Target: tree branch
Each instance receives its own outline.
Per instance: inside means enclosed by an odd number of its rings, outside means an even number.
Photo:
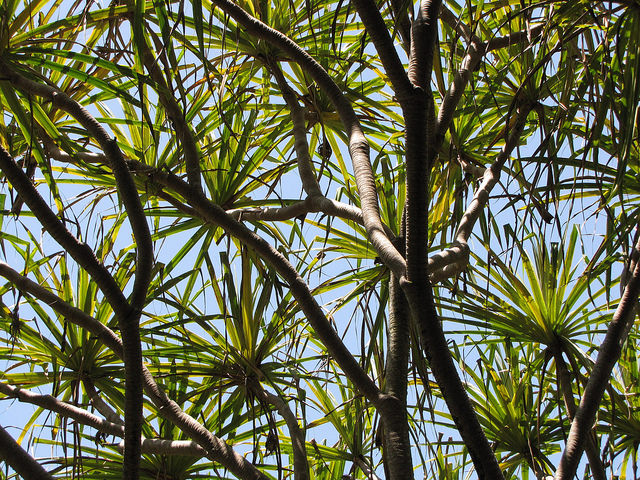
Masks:
[[[420,340],[430,366],[454,422],[471,456],[479,480],[499,480],[504,478],[494,452],[491,447],[478,420],[470,400],[462,383],[450,352],[435,305],[431,286],[417,283],[406,282],[402,286],[411,309],[412,315],[420,330]]]
[[[468,50],[462,61],[460,69],[454,73],[454,77],[452,82],[440,105],[438,116],[434,141],[434,147],[439,151],[445,138],[446,133],[449,129],[459,102],[473,73],[476,69],[480,62],[486,52],[486,47],[483,43],[478,41],[477,37],[473,36],[468,48]]]
[[[65,226],[40,195],[27,176],[4,148],[0,144],[0,167],[7,179],[18,193],[44,228],[71,256],[92,277],[117,315],[127,315],[129,308],[128,303],[122,292],[109,272],[97,259],[92,249],[85,243],[79,241]]]
[[[130,478],[136,479],[139,462],[139,446],[141,433],[142,393],[140,377],[140,367],[143,363],[137,325],[139,314],[129,308],[129,304],[113,278],[104,266],[100,264],[91,248],[85,243],[79,242],[66,228],[38,193],[28,177],[18,166],[5,149],[0,144],[0,168],[47,232],[63,247],[80,266],[86,270],[102,291],[115,312],[121,326],[123,340],[127,342],[125,368],[125,398],[130,415],[125,414],[125,421],[131,436],[127,435],[126,443],[131,446],[133,453],[127,453],[126,471]],[[137,459],[131,457],[135,454]]]
[[[54,477],[49,473],[15,441],[11,435],[0,425],[0,459],[4,460],[6,464],[11,466],[22,478],[32,480],[54,480]]]
[[[143,41],[144,49],[142,57],[146,68],[149,72],[151,78],[156,84],[158,88],[156,90],[158,97],[166,112],[176,132],[184,151],[185,167],[189,183],[195,186],[194,187],[202,190],[200,164],[200,153],[192,131],[188,123],[186,122],[184,114],[180,106],[171,93],[155,57]]]
[[[421,0],[417,18],[414,21],[412,27],[412,35],[411,50],[409,60],[409,78],[412,84],[426,91],[431,92],[430,81],[432,72],[434,49],[437,40],[438,32],[438,18],[441,4],[441,0]]]
[[[296,202],[292,204],[281,207],[256,207],[228,210],[227,213],[237,220],[242,220],[251,222],[256,221],[280,221],[292,219],[310,213],[322,213],[326,215],[330,215],[362,225],[363,224],[362,213],[360,209],[351,205],[329,199],[323,196],[309,196],[304,200]],[[390,229],[385,225],[385,231],[392,235]]]
[[[141,445],[141,451],[145,454],[186,456],[201,457],[206,457],[207,453],[205,449],[195,442],[187,440],[172,440],[156,438],[142,438]],[[122,441],[118,446],[119,451],[124,449],[124,444]]]
[[[296,417],[287,404],[281,397],[273,394],[265,390],[259,385],[255,390],[258,396],[263,400],[274,406],[285,421],[287,425],[291,439],[294,461],[294,480],[307,480],[310,478],[309,469],[305,444],[305,435],[304,430],[300,428],[298,421]]]
[[[604,340],[601,345],[596,361],[592,369],[579,406],[572,423],[567,443],[554,478],[558,480],[568,480],[574,478],[583,450],[586,439],[590,433],[594,423],[596,414],[606,388],[609,384],[611,373],[620,356],[623,345],[627,338],[630,324],[634,321],[640,292],[640,261],[633,270],[633,274],[625,288],[624,293],[608,327]],[[634,246],[634,250],[640,250],[640,241]]]
[[[574,420],[576,409],[573,392],[571,386],[570,374],[566,364],[562,356],[563,352],[562,344],[552,347],[552,352],[556,365],[556,374],[559,386],[559,390],[561,391],[570,422]],[[596,444],[592,435],[588,435],[585,444],[585,448],[590,465],[592,478],[595,480],[606,480],[606,474],[599,455]]]
[[[405,51],[409,54],[411,46],[411,23],[408,12],[409,8],[412,7],[412,3],[408,0],[391,0],[391,5],[393,12],[396,27],[399,32]]]
[[[408,479],[414,477],[406,402],[408,381],[407,376],[408,370],[410,337],[409,333],[410,319],[410,312],[403,292],[395,275],[391,274],[389,281],[389,300],[388,343],[385,370],[385,392],[396,400],[393,411],[383,418],[383,452],[385,468],[388,478]]]
[[[278,65],[274,61],[268,66],[272,72],[281,91],[283,97],[290,111],[291,120],[293,124],[294,146],[296,152],[298,169],[299,174],[304,190],[308,196],[323,196],[317,179],[309,152],[309,148],[306,136],[306,130],[305,111],[299,104],[296,98],[296,94],[288,84]]]
[[[12,386],[4,383],[0,383],[0,392],[8,397],[17,399],[21,402],[32,404],[56,413],[64,417],[72,419],[78,423],[92,427],[101,432],[120,437],[124,437],[125,429],[123,425],[100,418],[86,410],[67,403],[56,398],[50,395],[44,395],[36,394],[28,390]]]
[[[57,108],[69,114],[85,128],[88,134],[98,142],[104,153],[110,165],[132,229],[136,242],[137,259],[136,278],[132,295],[130,308],[134,310],[141,310],[146,301],[146,295],[153,265],[153,246],[149,229],[137,189],[129,171],[123,155],[116,142],[87,110],[63,92],[53,87],[30,80],[17,72],[3,62],[0,62],[0,71],[14,86],[30,95],[34,95],[47,99]],[[120,313],[124,318],[129,314],[128,309],[120,302],[116,302],[113,308],[120,307],[124,309]]]
[[[474,72],[487,52],[537,37],[542,31],[544,25],[538,25],[530,30],[530,38],[527,32],[518,32],[504,37],[494,38],[484,43],[479,37],[472,32],[470,28],[454,16],[444,5],[441,10],[441,18],[464,37],[468,43],[467,51],[462,61],[460,69],[454,73],[453,79],[446,94],[441,103],[437,121],[437,128],[435,136],[435,148],[439,151],[455,114],[456,109],[463,94]]]
[[[410,101],[413,93],[413,86],[399,57],[394,43],[385,22],[380,13],[379,9],[373,0],[352,0],[355,6],[368,34],[374,45],[401,106]]]
[[[120,417],[100,396],[96,390],[92,380],[85,376],[82,379],[82,383],[85,391],[89,397],[92,406],[107,420],[115,424],[124,425],[124,421]]]
[[[106,420],[100,418],[88,411],[60,400],[50,395],[44,395],[36,394],[28,390],[0,383],[0,393],[4,394],[9,398],[14,398],[22,402],[38,406],[46,410],[56,413],[62,417],[69,418],[80,424],[91,427],[103,433],[122,438],[125,432],[124,425]],[[206,451],[195,442],[189,441],[143,438],[141,442],[142,453],[151,454],[178,455],[186,455],[202,457],[206,457]],[[120,443],[119,449],[124,450],[124,443]]]
[[[236,220],[249,222],[266,221],[281,221],[290,220],[311,213],[321,213],[359,224],[364,226],[361,208],[322,196],[314,195],[288,205],[280,207],[251,207],[226,210],[226,212]],[[64,162],[75,163],[73,156],[68,154],[57,147],[49,138],[44,142],[47,153],[57,160]],[[144,181],[149,182],[148,173],[156,170],[152,167],[136,160],[126,159],[128,166],[132,173],[144,176]],[[107,159],[101,154],[86,152],[76,152],[78,158],[89,163],[107,164]],[[178,205],[178,201],[165,192],[160,192],[159,196],[189,215],[196,215],[196,212],[185,205]],[[389,238],[394,238],[395,234],[387,225],[383,224],[384,230]]]
[[[468,262],[469,252],[468,241],[473,231],[474,226],[488,202],[490,193],[499,180],[503,166],[519,143],[525,126],[527,117],[532,108],[531,105],[520,105],[515,113],[517,116],[509,133],[505,144],[493,163],[485,171],[480,185],[476,191],[472,200],[464,213],[457,230],[455,240],[452,246],[442,251],[432,255],[429,259],[429,270],[432,283],[456,275],[466,268]]]

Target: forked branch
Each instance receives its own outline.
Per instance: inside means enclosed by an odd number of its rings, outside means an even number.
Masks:
[[[213,434],[182,410],[174,401],[170,400],[164,391],[157,383],[148,369],[143,364],[143,385],[145,392],[157,408],[158,414],[171,422],[201,446],[210,460],[218,462],[239,478],[255,480],[268,480],[266,476],[242,456],[237,453],[225,442]],[[76,307],[72,306],[44,287],[17,272],[4,262],[0,262],[0,275],[6,278],[20,291],[31,295],[46,304],[68,321],[87,330],[97,337],[120,358],[123,359],[123,347],[122,342],[114,332],[105,325]]]

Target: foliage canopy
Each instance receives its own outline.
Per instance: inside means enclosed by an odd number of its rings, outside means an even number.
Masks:
[[[0,249],[0,360],[0,399],[13,410],[19,401],[35,407],[26,425],[16,425],[6,407],[0,418],[0,456],[7,464],[0,478],[252,479],[439,478],[609,478],[636,474],[640,427],[638,329],[634,323],[640,283],[638,224],[640,209],[640,3],[636,1],[437,1],[210,0],[96,1],[3,0],[0,6]]]

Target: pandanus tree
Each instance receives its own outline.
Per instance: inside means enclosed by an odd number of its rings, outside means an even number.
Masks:
[[[0,6],[1,333],[0,456],[5,463],[1,478],[188,478],[291,479],[526,478],[608,478],[636,474],[640,424],[636,313],[640,283],[639,248],[640,4],[635,0],[609,2],[453,1],[192,0],[62,1],[4,0]]]

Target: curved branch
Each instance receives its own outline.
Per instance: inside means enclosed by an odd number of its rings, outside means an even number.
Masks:
[[[0,393],[4,394],[9,398],[14,398],[24,403],[28,403],[56,413],[62,417],[69,418],[80,424],[91,427],[103,433],[123,438],[125,432],[123,424],[101,419],[88,411],[60,400],[50,395],[44,395],[36,394],[28,390],[0,383]],[[142,452],[148,454],[181,455],[186,455],[202,457],[206,457],[206,451],[199,445],[192,441],[143,438],[141,444]],[[119,444],[119,449],[124,450],[124,443]]]
[[[435,144],[434,147],[439,151],[445,138],[446,133],[449,129],[459,102],[473,74],[487,50],[486,45],[479,41],[474,35],[468,47],[468,50],[462,61],[460,69],[456,72],[447,92],[441,103],[438,115],[437,122],[436,131],[434,139]]]
[[[329,74],[311,56],[288,37],[251,16],[239,6],[229,0],[212,0],[213,3],[236,20],[247,32],[270,43],[280,49],[305,70],[325,93],[334,105],[344,126],[349,139],[349,149],[353,165],[356,182],[359,192],[364,223],[371,242],[379,257],[399,278],[405,275],[406,264],[403,258],[393,246],[385,231],[380,216],[377,193],[369,155],[369,146],[352,106]]]
[[[11,435],[0,425],[0,459],[4,460],[6,464],[11,466],[22,478],[33,480],[54,480],[54,477],[49,473],[15,441]]]
[[[94,385],[91,379],[83,376],[82,381],[85,391],[89,397],[91,404],[99,413],[105,417],[105,419],[115,424],[124,425],[124,422],[118,414],[101,398]]]
[[[145,66],[149,72],[151,79],[159,86],[156,90],[159,99],[164,108],[181,143],[184,151],[185,167],[188,181],[195,187],[202,190],[200,164],[200,154],[192,131],[185,119],[184,114],[180,106],[171,93],[156,59],[142,40],[143,50],[143,61]]]
[[[436,282],[456,275],[466,268],[469,256],[469,250],[468,241],[473,231],[474,226],[488,202],[490,193],[499,181],[502,168],[514,149],[518,146],[525,126],[527,117],[532,108],[531,105],[521,105],[516,113],[517,117],[513,123],[513,127],[508,136],[505,144],[493,163],[484,172],[481,183],[476,191],[472,200],[464,213],[457,230],[455,240],[452,246],[429,257],[429,269],[431,282]]]
[[[373,42],[382,63],[398,100],[401,105],[410,100],[413,92],[413,86],[399,57],[395,46],[385,22],[381,15],[378,7],[373,0],[353,0],[359,16],[365,26],[366,32]]]
[[[310,478],[309,469],[305,444],[305,434],[298,424],[298,420],[285,401],[280,397],[265,390],[260,386],[254,390],[262,399],[275,407],[278,412],[283,418],[287,425],[291,439],[294,461],[294,480],[307,480]]]
[[[101,432],[120,437],[124,436],[125,430],[123,425],[105,420],[95,415],[88,411],[60,400],[50,395],[44,395],[36,394],[28,390],[12,386],[4,383],[0,383],[0,392],[8,397],[17,399],[21,402],[32,404],[56,413],[64,417],[70,418],[81,424],[89,426]]]
[[[278,65],[274,62],[269,66],[274,76],[281,91],[283,97],[291,113],[291,119],[293,124],[294,146],[297,157],[298,170],[304,191],[310,196],[322,196],[321,190],[314,170],[312,161],[309,152],[309,148],[306,136],[306,132],[305,111],[299,104],[296,98],[296,94],[288,84]]]
[[[533,42],[533,39],[540,36],[544,30],[546,24],[539,24],[532,27],[527,31],[514,32],[514,33],[500,37],[496,37],[491,39],[486,42],[486,51],[490,51],[511,46],[515,44],[519,44],[526,41]]]
[[[610,323],[591,372],[580,403],[572,423],[567,443],[554,478],[558,480],[568,480],[574,478],[583,450],[586,439],[590,433],[594,423],[596,414],[605,390],[609,383],[612,370],[619,358],[628,334],[630,325],[635,319],[640,291],[640,262],[635,265],[632,276],[625,288],[624,293]],[[640,250],[640,241],[634,246],[634,250]]]
[[[472,33],[469,27],[454,17],[453,13],[443,6],[441,12],[441,18],[461,33],[468,42],[467,52],[463,59],[459,70],[454,73],[454,77],[441,103],[437,121],[437,129],[434,141],[436,150],[440,150],[446,134],[449,129],[459,102],[474,72],[487,52],[537,37],[543,31],[543,25],[537,25],[528,32],[518,32],[502,37],[494,38],[484,43],[478,36]]]
[[[97,259],[92,249],[85,243],[79,241],[65,226],[40,195],[27,176],[19,167],[2,145],[0,145],[0,168],[13,187],[28,206],[43,227],[71,256],[91,277],[96,283],[117,315],[126,315],[129,310],[129,305],[121,290],[107,269]]]

